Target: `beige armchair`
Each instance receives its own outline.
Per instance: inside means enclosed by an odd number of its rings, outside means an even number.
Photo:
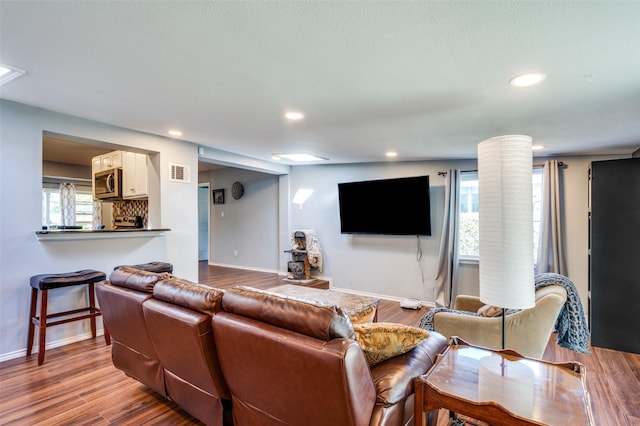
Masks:
[[[514,350],[523,355],[536,358],[542,357],[559,314],[567,298],[567,291],[562,287],[555,284],[537,289],[535,307],[506,315],[506,348]],[[448,312],[437,312],[434,316],[434,330],[448,337],[457,336],[472,344],[493,349],[502,349],[502,316],[491,317],[471,316]],[[484,305],[478,297],[461,295],[456,298],[454,309],[476,313]]]

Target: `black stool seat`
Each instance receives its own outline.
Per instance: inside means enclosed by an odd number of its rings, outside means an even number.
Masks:
[[[30,284],[34,289],[47,290],[71,286],[97,282],[106,280],[106,274],[99,271],[88,269],[74,272],[54,274],[42,274],[31,277]]]
[[[114,268],[114,270],[123,267],[128,267],[155,273],[161,273],[165,272],[172,273],[173,271],[173,266],[171,263],[155,261],[147,263],[134,265],[121,265]]]
[[[92,337],[96,338],[96,317],[101,316],[101,312],[95,302],[95,283],[106,280],[106,273],[99,271],[87,269],[68,273],[46,274],[35,275],[30,278],[31,293],[30,314],[27,347],[27,356],[31,355],[36,327],[39,331],[39,342],[38,365],[42,365],[44,361],[47,327],[63,324],[70,322],[89,319],[92,333]],[[53,313],[47,313],[48,291],[78,285],[87,285],[88,306],[76,309]],[[105,344],[110,345],[110,336],[105,324],[104,329]],[[37,302],[40,294],[40,315],[37,315]],[[60,317],[65,317],[59,320],[51,320]]]

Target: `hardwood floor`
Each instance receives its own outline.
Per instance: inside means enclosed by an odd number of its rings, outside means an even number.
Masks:
[[[0,425],[199,425],[197,421],[175,405],[119,371],[111,363],[110,350],[99,337],[47,351],[44,366],[37,367],[37,354],[0,363]],[[585,364],[587,371],[587,383],[590,394],[596,426],[640,426],[640,355],[620,352],[594,347],[591,355],[580,354],[558,347],[553,335],[543,358],[552,361],[576,360]],[[199,282],[222,288],[243,285],[266,288],[282,284],[281,277],[275,274],[209,266],[201,262]],[[378,320],[417,325],[425,310],[404,310],[395,302],[381,301]],[[439,424],[445,425],[444,418]]]

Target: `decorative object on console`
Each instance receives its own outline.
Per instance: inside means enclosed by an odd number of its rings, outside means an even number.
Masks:
[[[479,207],[479,277],[480,299],[484,303],[503,308],[527,309],[535,306],[532,233],[533,228],[532,211],[532,165],[531,137],[520,135],[508,135],[490,138],[478,144]],[[502,335],[503,349],[505,344],[504,318],[505,314],[503,309],[503,326]]]
[[[291,262],[289,262],[289,273],[286,279],[299,280],[310,280],[311,267],[317,268],[321,273],[323,267],[322,258],[322,254],[319,242],[315,232],[312,228],[307,230],[293,230],[291,236],[291,250],[284,251],[291,254]],[[291,266],[297,262],[302,263],[304,270],[304,278],[295,278]],[[298,271],[298,265],[294,268]]]

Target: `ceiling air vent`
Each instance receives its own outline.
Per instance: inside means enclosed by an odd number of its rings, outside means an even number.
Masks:
[[[169,180],[172,181],[179,182],[190,183],[190,170],[189,166],[182,165],[176,164],[170,164],[170,176]]]

